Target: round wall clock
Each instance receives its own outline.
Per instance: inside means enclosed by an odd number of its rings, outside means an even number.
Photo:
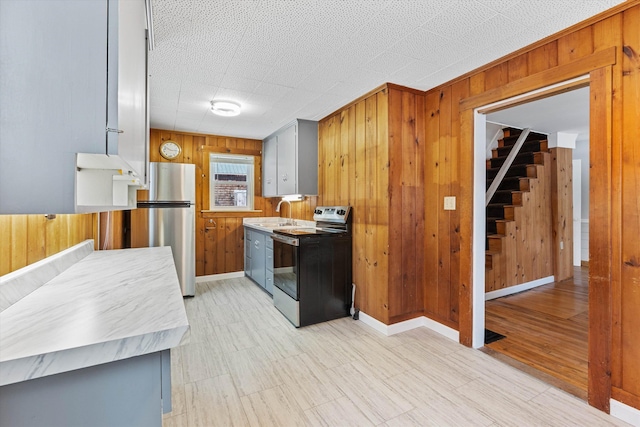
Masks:
[[[180,155],[181,151],[181,147],[176,141],[167,140],[160,145],[159,149],[161,156],[168,160],[174,160]]]

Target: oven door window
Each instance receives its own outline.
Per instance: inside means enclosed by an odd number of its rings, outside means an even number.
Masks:
[[[298,300],[298,276],[297,272],[298,266],[298,247],[290,245],[274,240],[274,266],[273,270],[274,276],[274,285],[276,286],[292,298]]]

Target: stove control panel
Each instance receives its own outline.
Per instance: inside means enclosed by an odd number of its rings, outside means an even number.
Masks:
[[[314,214],[314,220],[317,221],[339,223],[343,224],[347,222],[350,211],[350,206],[333,206],[331,207],[316,207]]]

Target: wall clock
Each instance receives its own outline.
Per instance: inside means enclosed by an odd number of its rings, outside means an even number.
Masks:
[[[181,151],[181,147],[176,141],[167,140],[160,145],[159,149],[161,156],[168,160],[174,160],[180,155]]]

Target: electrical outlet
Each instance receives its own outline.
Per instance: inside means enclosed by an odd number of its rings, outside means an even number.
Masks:
[[[444,197],[444,210],[456,210],[456,197],[454,196],[448,196]]]
[[[560,241],[560,250],[563,250],[564,248],[564,242],[562,241]]]

